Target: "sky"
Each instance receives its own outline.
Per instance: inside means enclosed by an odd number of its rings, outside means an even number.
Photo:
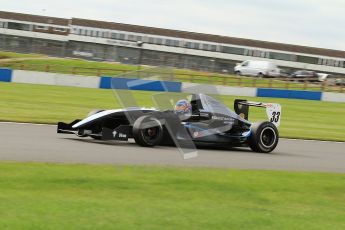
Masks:
[[[169,1],[163,0],[85,0],[81,1],[75,0],[0,0],[0,10],[49,16],[70,18],[74,17],[148,26],[204,33],[285,43],[341,50],[345,50],[345,0],[173,0]]]

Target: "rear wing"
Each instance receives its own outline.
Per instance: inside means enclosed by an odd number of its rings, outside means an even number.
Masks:
[[[271,103],[254,102],[241,99],[236,99],[234,103],[234,108],[235,112],[243,118],[247,120],[248,120],[249,111],[249,107],[251,106],[256,107],[266,108],[266,113],[269,121],[278,127],[280,125],[281,115],[281,104]]]

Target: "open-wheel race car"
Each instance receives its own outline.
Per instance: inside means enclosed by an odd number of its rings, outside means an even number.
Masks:
[[[130,108],[110,110],[101,110],[93,111],[84,119],[80,120],[76,120],[69,124],[59,122],[57,128],[57,133],[75,134],[80,137],[90,137],[100,140],[113,140],[128,141],[129,138],[133,138],[138,145],[146,147],[152,147],[158,145],[175,145],[179,142],[190,141],[196,146],[218,146],[241,147],[249,147],[256,152],[268,153],[274,150],[278,143],[279,135],[277,127],[279,126],[281,117],[281,107],[279,104],[269,103],[251,102],[246,100],[238,99],[234,100],[234,112],[222,103],[214,98],[204,94],[192,94],[189,100],[179,100],[176,104],[174,109],[162,111],[152,108]],[[264,121],[252,123],[248,121],[249,106],[261,107],[265,108],[268,117],[268,121]]]

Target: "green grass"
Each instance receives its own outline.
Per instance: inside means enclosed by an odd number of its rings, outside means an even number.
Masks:
[[[46,55],[36,54],[25,54],[10,52],[6,52],[0,51],[0,60],[3,59],[21,58],[32,58],[43,57]]]
[[[11,60],[0,64],[1,66],[16,69],[21,69],[39,71],[46,71],[58,73],[66,73],[71,74],[72,72],[79,75],[91,76],[102,75],[106,75],[113,76],[124,73],[130,71],[136,71],[140,67],[133,65],[123,64],[112,62],[86,61],[88,60],[62,58],[53,58],[49,59],[41,59]],[[177,77],[178,80],[188,81],[190,79],[190,75],[198,75],[194,80],[199,80],[200,84],[203,81],[208,82],[209,80],[208,76],[212,76],[213,80],[223,79],[224,78],[217,77],[205,72],[196,71],[181,69],[175,69],[173,70]],[[228,77],[234,77],[234,75],[228,75]],[[47,70],[47,64],[49,67]]]
[[[103,166],[30,163],[0,163],[0,229],[155,229],[335,229],[345,229],[345,174],[283,172],[275,171],[234,170],[197,168],[155,167],[133,166]]]
[[[84,118],[89,111],[97,108],[106,109],[119,108],[120,106],[111,90],[94,89],[54,86],[47,86],[26,84],[6,83],[0,83],[0,120],[7,121],[29,122],[40,123],[55,123],[59,121],[70,122],[77,118]],[[258,98],[242,97],[247,99],[265,102],[276,102],[282,104],[282,119],[280,129],[281,136],[285,137],[315,139],[345,141],[345,121],[344,117],[345,111],[345,103],[339,103],[315,101],[283,99],[269,98]],[[139,106],[153,106],[152,96],[153,92],[137,91],[132,91],[136,98]],[[266,119],[265,110],[258,108],[251,108],[249,118],[253,121]],[[238,97],[223,96],[222,98],[229,107],[233,108],[233,100]],[[176,98],[181,98],[184,94],[176,93],[170,94]]]
[[[147,67],[148,66],[140,66],[124,64],[113,62],[87,61],[87,60],[67,58],[51,58],[42,59],[46,56],[38,54],[24,54],[9,52],[0,52],[0,67],[4,67],[8,68],[58,73],[72,74],[88,76],[115,76]],[[266,79],[261,79],[253,77],[239,77],[232,74],[220,74],[184,69],[172,69],[175,75],[173,78],[168,77],[164,80],[175,81],[214,84],[219,85],[240,86],[251,87],[274,88],[299,90],[303,90],[341,92],[345,92],[345,90],[338,86],[327,85],[323,89],[321,84],[306,84],[298,82],[291,82],[283,80]],[[1,62],[2,58],[13,59]],[[138,75],[134,75],[131,77],[139,77]]]
[[[48,72],[58,73],[73,74],[89,76],[114,76],[125,73],[129,71],[134,71],[138,69],[138,66],[116,63],[92,61],[64,58],[50,58],[48,59],[33,59],[17,60],[15,59],[0,63],[0,66],[9,68]],[[172,79],[168,78],[167,80],[179,81],[183,82],[204,83],[222,85],[255,87],[286,88],[286,81],[266,79],[261,79],[246,77],[239,77],[229,74],[225,75],[182,69],[174,69],[175,77]],[[0,59],[2,54],[8,57],[21,58],[25,57],[29,59],[30,55],[5,52],[0,52]],[[304,84],[289,82],[289,89],[304,89]],[[320,85],[312,85],[308,84],[308,90],[320,90]],[[37,55],[32,55],[32,57],[44,57]],[[328,90],[332,91],[337,89],[329,88]]]
[[[27,70],[59,73],[83,75],[87,76],[106,75],[117,75],[127,71],[133,71],[137,69],[136,66],[114,63],[99,62],[82,60],[74,59],[58,59],[52,58],[50,59],[45,59],[13,60],[6,62],[0,64],[1,66],[16,69],[22,69]],[[105,69],[100,72],[98,69]],[[49,65],[49,67],[46,66]]]

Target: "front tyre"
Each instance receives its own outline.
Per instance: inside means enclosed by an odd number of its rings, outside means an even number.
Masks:
[[[140,117],[134,122],[133,127],[133,136],[136,143],[141,146],[146,147],[152,147],[156,145],[159,145],[162,140],[163,136],[163,127],[160,121],[156,118],[152,116],[148,115],[145,115]]]
[[[273,123],[266,121],[262,122],[254,123],[251,128],[252,132],[249,141],[249,145],[252,150],[256,152],[264,153],[268,153],[272,151],[276,148],[279,139],[279,135],[278,131],[276,127]]]

